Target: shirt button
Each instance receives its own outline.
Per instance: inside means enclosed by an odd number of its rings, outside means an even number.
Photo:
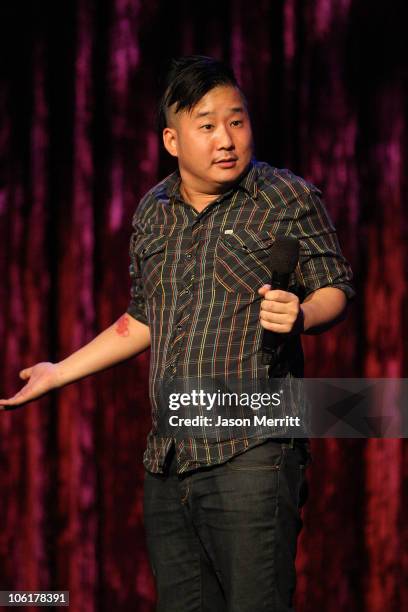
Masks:
[[[186,294],[189,294],[190,292],[189,288],[186,288],[185,291]]]
[[[182,325],[177,325],[177,330],[180,331],[182,330]]]
[[[187,253],[186,255],[186,259],[190,260],[192,258],[192,254],[191,253]]]

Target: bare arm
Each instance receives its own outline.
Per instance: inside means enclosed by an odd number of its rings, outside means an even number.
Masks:
[[[113,324],[102,332],[87,344],[57,364],[59,374],[60,386],[70,383],[86,376],[110,367],[141,352],[150,346],[150,331],[148,326],[140,322],[126,312]]]
[[[301,319],[303,319],[300,331],[307,334],[317,334],[329,329],[344,319],[346,315],[347,298],[342,290],[335,287],[323,287],[310,294],[299,307],[303,314]]]
[[[124,313],[116,322],[103,331],[91,341],[58,363],[42,362],[22,370],[19,375],[21,379],[28,381],[25,386],[12,397],[8,399],[0,399],[0,408],[24,404],[43,395],[52,389],[58,388],[92,374],[110,367],[143,351],[150,346],[150,331],[148,326],[142,323],[127,313]]]

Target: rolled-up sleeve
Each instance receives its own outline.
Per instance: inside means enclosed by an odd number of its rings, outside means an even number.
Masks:
[[[320,197],[320,193],[317,189],[305,195],[297,201],[297,205],[292,221],[290,233],[299,238],[300,246],[299,264],[296,270],[296,282],[301,285],[305,297],[320,288],[329,286],[341,289],[349,300],[355,296],[355,291],[352,283],[353,275],[350,265],[342,253],[334,226]]]
[[[138,228],[137,218],[135,214],[132,222],[133,230],[130,240],[129,251],[130,261],[129,272],[131,281],[130,294],[130,299],[127,310],[127,313],[139,321],[147,325],[148,323],[145,298],[143,288],[143,283],[141,274],[140,261],[137,253],[135,249],[135,245],[137,241],[139,229]]]

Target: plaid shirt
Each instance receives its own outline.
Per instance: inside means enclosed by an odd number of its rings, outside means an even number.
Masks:
[[[164,383],[168,384],[177,379],[201,381],[203,377],[227,381],[235,379],[261,379],[268,376],[268,365],[263,362],[261,347],[263,329],[259,320],[261,298],[257,292],[258,288],[270,281],[269,250],[277,235],[295,235],[300,240],[300,256],[298,265],[291,277],[289,290],[297,294],[301,302],[310,293],[322,287],[339,287],[349,299],[354,295],[351,270],[340,249],[334,228],[320,198],[321,192],[314,186],[290,172],[253,160],[244,176],[236,186],[217,198],[199,213],[180,196],[180,174],[176,171],[151,189],[142,199],[134,215],[130,249],[131,300],[126,312],[150,327],[151,341],[149,392],[152,409],[152,429],[148,436],[143,465],[150,471],[161,474],[167,454],[175,439],[163,425],[162,405],[159,400]],[[178,473],[202,466],[224,462],[234,455],[262,442],[264,438],[243,435],[230,437],[224,433],[213,439],[192,436],[176,440]],[[303,356],[299,335],[291,338],[287,375],[302,376]]]

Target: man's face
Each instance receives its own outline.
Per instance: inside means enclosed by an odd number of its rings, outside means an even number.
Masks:
[[[237,180],[247,167],[251,159],[253,151],[252,134],[249,116],[243,99],[239,90],[232,86],[217,86],[208,92],[191,111],[180,111],[176,114],[170,108],[169,117],[169,125],[163,132],[164,144],[169,153],[177,157],[182,180],[188,186],[204,193],[216,193],[224,191]]]

